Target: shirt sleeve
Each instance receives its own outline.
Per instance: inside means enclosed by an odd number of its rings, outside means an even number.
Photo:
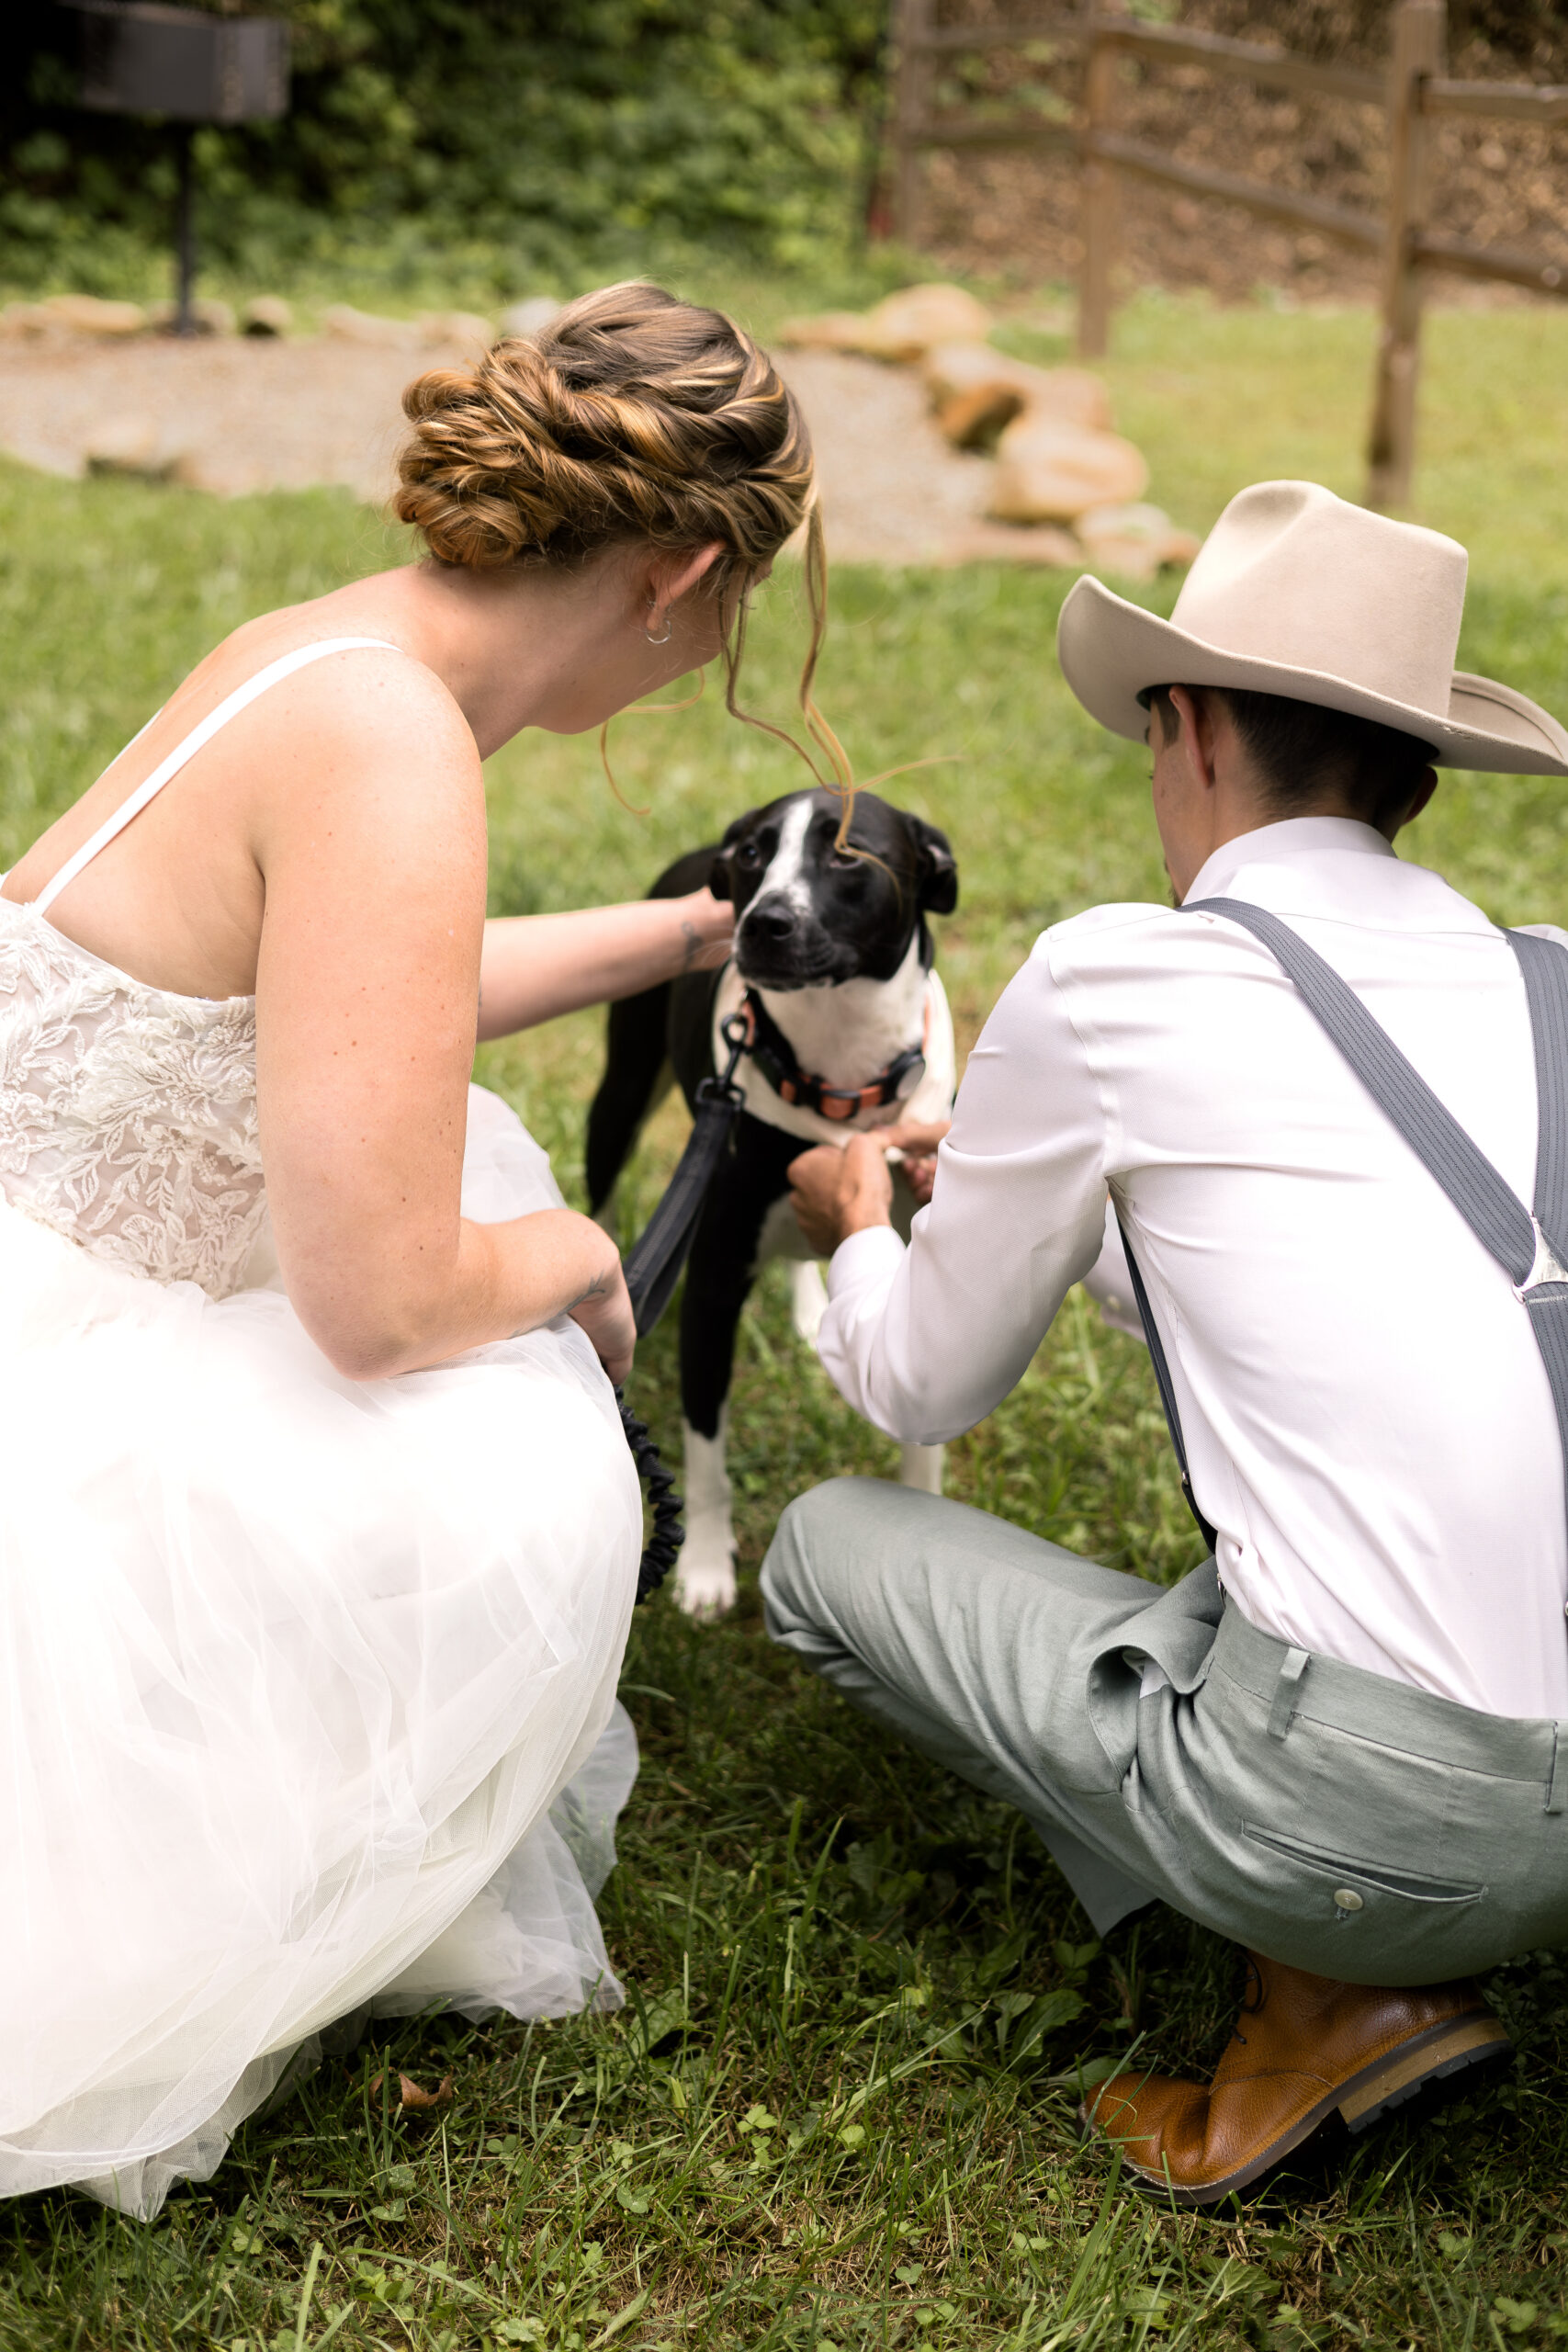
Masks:
[[[1106,1200],[1106,1125],[1100,1091],[1051,971],[1048,933],[1004,993],[970,1057],[956,1100],[952,1130],[941,1147],[931,1203],[916,1216],[908,1250],[888,1227],[864,1231],[846,1238],[829,1262],[828,1305],[817,1343],[823,1364],[844,1398],[877,1427],[905,1442],[939,1443],[975,1426],[1018,1383],[1072,1283],[1092,1268],[1102,1243]]]

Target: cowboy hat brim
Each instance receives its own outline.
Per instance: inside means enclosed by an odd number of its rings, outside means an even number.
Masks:
[[[1498,682],[1454,672],[1447,717],[1381,695],[1329,673],[1233,653],[1202,641],[1085,575],[1074,586],[1062,607],[1057,638],[1058,661],[1069,686],[1089,714],[1112,731],[1140,742],[1145,739],[1149,715],[1138,697],[1153,687],[1179,684],[1257,691],[1316,705],[1376,721],[1428,743],[1435,765],[1496,773],[1568,775],[1568,733],[1540,707]]]

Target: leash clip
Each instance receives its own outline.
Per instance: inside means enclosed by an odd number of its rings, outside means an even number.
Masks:
[[[736,1082],[736,1073],[742,1057],[751,1048],[752,1025],[748,1013],[743,1011],[728,1014],[720,1024],[720,1034],[729,1052],[724,1071],[700,1082],[697,1091],[699,1100],[727,1099],[739,1106],[744,1102],[742,1091]]]

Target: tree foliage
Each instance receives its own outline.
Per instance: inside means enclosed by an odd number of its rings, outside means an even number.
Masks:
[[[284,122],[200,134],[203,183],[219,197],[209,245],[233,252],[264,229],[270,243],[310,240],[326,216],[340,225],[416,220],[432,234],[525,243],[538,254],[592,251],[638,236],[666,243],[726,243],[773,264],[805,260],[855,232],[880,104],[886,0],[269,0],[293,25],[293,105]],[[169,138],[156,123],[81,113],[73,105],[75,19],[63,7],[18,10],[0,33],[0,222],[13,277],[88,226],[162,236],[172,183]]]

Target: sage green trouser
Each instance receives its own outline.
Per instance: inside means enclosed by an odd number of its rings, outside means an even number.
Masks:
[[[1442,1982],[1568,1938],[1568,1724],[1490,1716],[1352,1667],[1297,1651],[1255,1630],[1223,1596],[1212,1561],[1167,1591],[1098,1566],[975,1510],[880,1481],[843,1478],[802,1495],[784,1512],[761,1577],[769,1631],[862,1710],[989,1793],[1020,1807],[1055,1856],[1099,1932],[1156,1896],[1252,1950],[1335,1979],[1394,1985]],[[1145,1660],[1168,1679],[1140,1698]]]

